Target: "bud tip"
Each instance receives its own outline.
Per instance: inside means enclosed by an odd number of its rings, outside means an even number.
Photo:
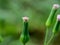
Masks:
[[[60,21],[60,14],[58,15],[57,16],[57,20]]]
[[[29,20],[30,19],[26,16],[25,16],[22,18],[24,22]]]
[[[60,7],[59,4],[54,4],[53,7],[55,9],[59,8]]]

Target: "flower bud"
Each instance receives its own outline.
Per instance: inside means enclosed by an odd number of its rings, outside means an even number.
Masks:
[[[46,26],[49,27],[50,27],[53,21],[53,19],[57,10],[59,7],[59,5],[58,4],[54,4],[52,8],[51,12],[46,22]]]

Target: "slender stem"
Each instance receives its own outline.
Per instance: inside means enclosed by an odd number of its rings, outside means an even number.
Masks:
[[[53,33],[50,39],[48,40],[47,45],[49,45],[52,40],[53,39],[55,34],[58,32],[60,21],[56,20],[55,24],[53,28],[53,32],[51,33]]]
[[[50,39],[47,43],[47,45],[49,45],[52,40],[54,37],[54,33],[53,33]]]
[[[47,27],[45,38],[44,45],[46,45],[48,33],[48,29]]]

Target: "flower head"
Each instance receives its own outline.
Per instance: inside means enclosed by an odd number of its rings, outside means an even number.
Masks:
[[[30,19],[26,16],[22,18],[24,22],[26,22]]]
[[[59,8],[60,7],[59,4],[54,4],[53,7],[55,9]]]

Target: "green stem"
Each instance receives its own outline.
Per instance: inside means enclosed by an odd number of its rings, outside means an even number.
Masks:
[[[54,37],[54,33],[53,33],[50,39],[47,43],[47,45],[49,45],[52,40]]]
[[[52,33],[53,33],[51,37],[47,43],[47,45],[49,45],[52,40],[53,39],[55,34],[58,32],[60,21],[56,20],[55,25],[54,25]]]
[[[46,45],[48,33],[48,29],[47,27],[45,38],[44,45]]]

